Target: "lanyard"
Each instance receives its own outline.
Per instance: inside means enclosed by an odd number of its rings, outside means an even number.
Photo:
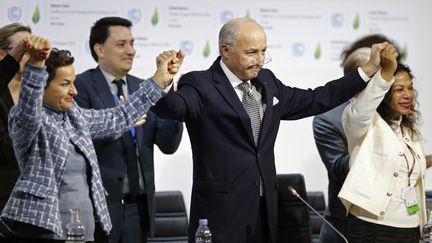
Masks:
[[[414,168],[416,160],[415,157],[414,153],[412,149],[408,144],[407,146],[411,153],[413,157],[413,163],[411,168],[409,168],[409,163],[407,158],[404,152],[403,156],[404,156],[407,167],[408,173],[408,186],[410,186],[410,176],[412,175]]]
[[[410,176],[412,175],[415,165],[416,161],[415,157],[416,154],[414,150],[406,143],[405,144],[410,152],[413,158],[413,163],[411,169],[409,167],[409,163],[407,157],[405,153],[403,153],[403,156],[405,160],[407,166],[408,176],[408,188],[410,185]],[[402,136],[404,136],[403,128],[402,125],[400,127]]]

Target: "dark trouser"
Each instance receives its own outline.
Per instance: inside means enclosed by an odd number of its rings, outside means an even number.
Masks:
[[[2,243],[63,243],[66,242],[62,240],[58,240],[40,239],[13,239],[15,240],[4,241],[0,241]]]
[[[148,232],[149,228],[146,198],[145,196],[142,196],[139,202],[135,202],[131,203],[126,202],[122,205],[118,205],[119,207],[123,207],[124,213],[122,219],[118,219],[112,220],[113,226],[114,227],[109,236],[109,243],[146,243],[147,241]],[[115,220],[120,220],[123,222],[115,222]]]
[[[253,243],[266,243],[270,242],[270,239],[268,229],[267,217],[264,197],[261,197],[258,215],[257,218],[257,222],[253,239]]]
[[[319,243],[345,243],[345,240],[334,231],[330,226],[323,222],[322,225],[320,232],[319,239]],[[345,236],[346,234],[346,228],[347,220],[345,219],[340,219],[332,217],[326,216],[325,215],[325,219],[330,223],[339,231]]]
[[[409,228],[400,228],[381,225],[368,222],[362,220],[350,214],[349,215],[347,225],[347,236],[349,243],[396,243],[394,242],[403,243],[418,243],[420,239],[420,234],[419,227]]]
[[[5,232],[6,228],[3,227],[1,231],[0,242],[1,243],[62,243],[66,242],[63,240],[41,239],[21,238],[16,236],[11,232],[8,230],[10,232]],[[95,241],[91,242],[98,243],[106,243],[108,239],[100,224],[96,222],[94,237]],[[11,230],[12,230],[13,226],[12,228],[6,227]],[[14,224],[11,222],[7,223],[10,224]],[[3,236],[7,237],[5,238],[1,237]],[[40,230],[44,230],[46,229],[42,229]],[[4,223],[4,221],[1,222]]]
[[[41,239],[16,239],[14,240],[4,241],[0,241],[0,243],[65,243],[65,241],[63,240],[59,240]],[[97,241],[91,241],[94,242],[99,242]]]

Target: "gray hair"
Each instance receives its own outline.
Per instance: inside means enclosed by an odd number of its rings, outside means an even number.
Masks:
[[[356,50],[349,55],[345,60],[342,65],[343,66],[344,74],[345,75],[351,72],[361,66],[365,64],[369,61],[371,52],[371,48],[367,47],[363,47]]]
[[[235,47],[234,44],[237,37],[238,31],[241,24],[244,23],[249,22],[254,23],[261,27],[255,20],[248,18],[235,18],[224,24],[221,29],[219,33],[219,50],[221,50],[222,45],[228,45],[229,51],[233,51]]]
[[[0,28],[0,49],[5,49],[10,45],[10,41],[9,38],[16,33],[24,31],[27,32],[31,33],[31,29],[29,26],[25,26],[18,23],[11,23],[13,24],[6,25]]]

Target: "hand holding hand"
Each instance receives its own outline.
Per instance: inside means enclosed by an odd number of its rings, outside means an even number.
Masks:
[[[179,70],[179,69],[182,64],[185,57],[185,53],[183,51],[179,50],[176,54],[176,57],[178,57],[170,61],[168,65],[168,70],[171,74],[175,75]]]
[[[38,36],[32,36],[29,38],[24,40],[25,44],[27,50],[30,55],[30,63],[35,66],[42,67],[46,66],[45,65],[45,61],[49,56],[50,53],[52,49],[50,41],[48,39]]]
[[[398,53],[396,49],[393,45],[389,44],[390,45],[387,45],[383,51],[382,50],[380,55],[381,63],[381,68],[382,66],[381,75],[385,81],[389,81],[391,80],[397,68],[397,59]]]
[[[173,50],[168,51],[164,51],[156,58],[157,69],[155,73],[152,77],[154,81],[158,83],[158,85],[164,88],[171,84],[172,80],[179,69],[183,61],[185,54],[181,51],[177,52]]]
[[[370,77],[378,71],[380,67],[380,54],[382,50],[384,50],[385,47],[389,45],[389,43],[387,42],[382,42],[384,43],[373,44],[371,48],[371,53],[369,61],[361,67],[365,74]]]

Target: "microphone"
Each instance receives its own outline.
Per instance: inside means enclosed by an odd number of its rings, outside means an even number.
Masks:
[[[344,235],[339,231],[329,222],[318,212],[308,203],[302,198],[292,186],[288,186],[288,188],[292,195],[298,198],[299,199],[306,205],[317,215],[321,218],[323,222],[324,222],[329,226],[347,243],[348,243],[348,241]]]

